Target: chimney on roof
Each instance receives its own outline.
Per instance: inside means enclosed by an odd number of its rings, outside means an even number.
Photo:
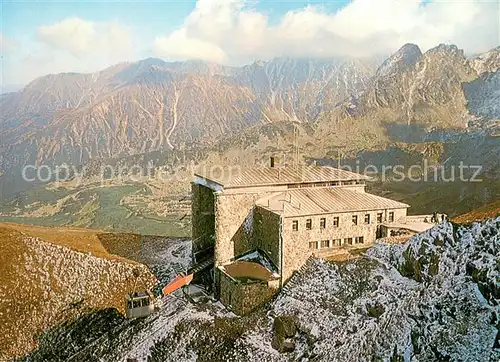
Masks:
[[[275,167],[275,157],[270,157],[270,167],[273,168]]]

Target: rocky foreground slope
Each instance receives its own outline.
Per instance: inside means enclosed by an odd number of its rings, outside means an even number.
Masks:
[[[169,299],[161,311],[144,320],[127,321],[113,310],[105,310],[56,328],[44,335],[40,348],[26,359],[32,361],[52,360],[93,361],[124,361],[128,358],[153,361],[219,361],[223,360],[242,361],[254,360],[269,361],[305,360],[316,361],[384,360],[389,361],[429,361],[442,360],[465,361],[498,361],[500,357],[499,323],[500,275],[500,218],[465,226],[445,223],[414,237],[405,245],[376,245],[359,259],[339,264],[313,259],[293,277],[281,293],[266,306],[244,318],[235,317],[216,304],[207,303],[194,305],[181,296]]]
[[[53,229],[50,236],[48,230],[52,229],[21,227],[16,225],[0,224],[0,328],[2,335],[0,339],[0,362],[16,356],[22,356],[37,347],[37,337],[47,329],[67,320],[71,320],[92,310],[113,307],[123,312],[124,295],[135,287],[143,289],[152,286],[156,281],[153,275],[146,266],[99,250],[92,238],[92,232],[79,229]],[[58,243],[59,238],[64,239],[63,245],[72,244],[73,248],[45,241],[48,237]],[[76,251],[83,247],[87,248],[88,252]],[[32,235],[41,234],[41,238]]]

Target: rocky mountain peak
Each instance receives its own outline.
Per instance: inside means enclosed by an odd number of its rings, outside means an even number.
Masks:
[[[159,84],[157,85],[165,84],[169,84],[173,79],[171,72],[164,68],[156,65],[151,66],[135,76],[135,77],[127,82],[127,84]]]
[[[147,73],[153,68],[163,68],[168,64],[160,59],[154,58],[147,58],[136,62],[132,63],[117,73],[114,78],[119,81],[125,82],[137,77],[143,73]]]
[[[420,48],[414,44],[408,43],[403,45],[399,50],[386,60],[379,68],[376,74],[380,76],[391,74],[403,70],[407,70],[412,69],[415,65],[420,59],[422,55]]]
[[[167,64],[166,62],[162,60],[157,58],[150,57],[145,59],[144,59],[137,62],[136,64],[138,64],[144,67],[158,66],[161,67],[166,65]]]
[[[469,61],[465,55],[463,50],[452,44],[441,44],[429,50],[423,56],[422,68],[427,72],[427,77],[431,77],[435,80],[442,79],[454,79],[454,82],[470,82],[478,76],[472,68]]]
[[[424,55],[426,57],[440,58],[447,61],[452,61],[452,62],[456,61],[466,63],[466,57],[463,50],[458,48],[455,44],[440,44],[435,47],[428,50]]]
[[[263,67],[265,66],[265,62],[261,60],[255,60],[252,64],[251,66],[254,67]]]
[[[499,46],[491,50],[472,59],[471,59],[470,63],[471,67],[475,69],[479,76],[485,73],[490,73],[497,72],[500,68],[500,46]]]
[[[442,43],[437,46],[433,48],[430,49],[429,52],[449,52],[453,53],[458,52],[460,51],[458,47],[456,45],[452,44],[446,44]]]
[[[467,101],[465,97],[463,85],[469,83],[477,78],[477,72],[472,68],[463,51],[455,45],[441,44],[422,54],[417,46],[412,44],[406,44],[383,63],[372,80],[369,90],[365,92],[359,102],[358,112],[365,114],[371,114],[389,109],[399,114],[401,120],[406,120],[407,124],[416,123],[430,127],[464,127],[468,115],[466,107]]]

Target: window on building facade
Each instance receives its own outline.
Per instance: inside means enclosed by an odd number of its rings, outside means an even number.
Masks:
[[[336,239],[332,241],[334,247],[335,246],[341,246],[342,244],[342,239]]]
[[[329,240],[322,240],[321,243],[321,248],[329,248]]]
[[[309,249],[317,249],[317,243],[316,241],[313,241],[309,242]]]
[[[338,227],[339,225],[339,217],[334,217],[333,220],[333,225],[334,227]]]
[[[357,215],[353,215],[352,217],[352,221],[353,225],[357,225],[358,223],[358,219]]]
[[[352,245],[353,241],[353,238],[348,238],[344,239],[347,241],[345,243],[349,245]]]
[[[315,182],[314,187],[324,187],[328,186],[328,183],[324,182],[325,183],[316,183]]]
[[[370,224],[370,214],[365,214],[364,220],[365,224]]]
[[[320,229],[325,229],[326,227],[326,218],[321,218],[320,221]]]
[[[389,212],[388,218],[389,222],[393,222],[394,220],[394,212]]]
[[[307,230],[311,230],[312,228],[312,219],[307,219],[306,222],[306,228]]]
[[[377,213],[377,223],[382,223],[383,219],[383,213]]]
[[[293,231],[297,231],[298,229],[298,222],[297,220],[293,220],[292,223],[292,229]]]
[[[362,236],[358,237],[355,237],[355,244],[365,243],[364,242],[364,237]]]

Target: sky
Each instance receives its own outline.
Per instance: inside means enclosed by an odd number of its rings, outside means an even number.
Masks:
[[[452,43],[464,49],[467,54],[476,54],[500,45],[500,4],[494,0],[373,0],[331,1],[233,0],[122,1],[0,0],[1,85],[25,85],[37,77],[52,73],[69,72],[93,72],[117,63],[155,57],[170,61],[196,59],[228,65],[241,65],[282,56],[305,57],[367,57],[389,55],[407,42],[418,44],[423,51],[442,43]]]

